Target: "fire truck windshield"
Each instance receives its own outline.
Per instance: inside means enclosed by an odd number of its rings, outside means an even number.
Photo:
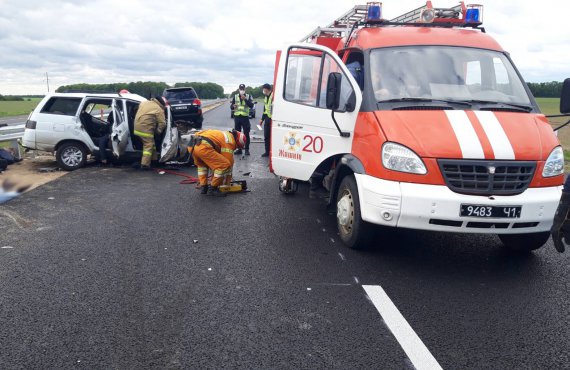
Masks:
[[[376,49],[370,53],[370,76],[376,101],[380,102],[415,99],[420,100],[459,101],[471,101],[480,105],[485,103],[494,104],[498,103],[515,104],[526,106],[530,105],[530,100],[522,82],[509,59],[502,53],[490,50],[460,47],[438,46],[411,46]]]

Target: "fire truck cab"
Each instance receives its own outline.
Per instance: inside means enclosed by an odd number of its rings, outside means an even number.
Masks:
[[[528,251],[539,248],[547,241],[563,183],[564,155],[557,137],[507,53],[481,26],[483,8],[461,4],[453,9],[434,8],[429,1],[425,6],[390,21],[382,19],[381,3],[360,4],[327,27],[318,28],[300,43],[290,45],[277,53],[271,141],[271,168],[280,178],[280,191],[293,192],[296,181],[308,181],[328,189],[331,206],[336,206],[339,234],[345,244],[353,248],[364,247],[369,241],[371,224],[395,227],[449,232],[497,234],[505,246],[518,251]]]

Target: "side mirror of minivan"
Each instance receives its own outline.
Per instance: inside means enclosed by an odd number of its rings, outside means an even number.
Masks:
[[[331,110],[335,111],[339,109],[340,101],[340,91],[342,78],[342,74],[338,72],[331,72],[328,77],[327,84],[326,101],[326,105],[327,109],[331,109]]]
[[[564,81],[561,94],[560,105],[560,112],[564,114],[566,114],[570,113],[570,78],[568,78],[564,80]]]

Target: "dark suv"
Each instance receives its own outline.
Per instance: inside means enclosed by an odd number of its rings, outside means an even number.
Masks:
[[[202,128],[203,117],[202,110],[202,104],[195,91],[192,87],[177,87],[175,88],[168,88],[163,91],[163,96],[171,107],[171,111],[173,116],[173,121],[183,121],[190,122],[193,128]]]

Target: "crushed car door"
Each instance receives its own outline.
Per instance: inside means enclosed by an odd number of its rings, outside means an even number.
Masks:
[[[125,106],[125,101],[116,99],[113,99],[112,105],[113,123],[112,129],[111,138],[113,153],[116,157],[120,157],[125,151],[127,147],[129,140],[129,131],[127,115],[125,114],[126,110],[124,104]]]
[[[170,106],[168,106],[167,109],[166,125],[164,137],[161,146],[161,156],[159,162],[162,163],[173,160],[178,156],[179,133],[176,124],[172,120],[172,116]]]

